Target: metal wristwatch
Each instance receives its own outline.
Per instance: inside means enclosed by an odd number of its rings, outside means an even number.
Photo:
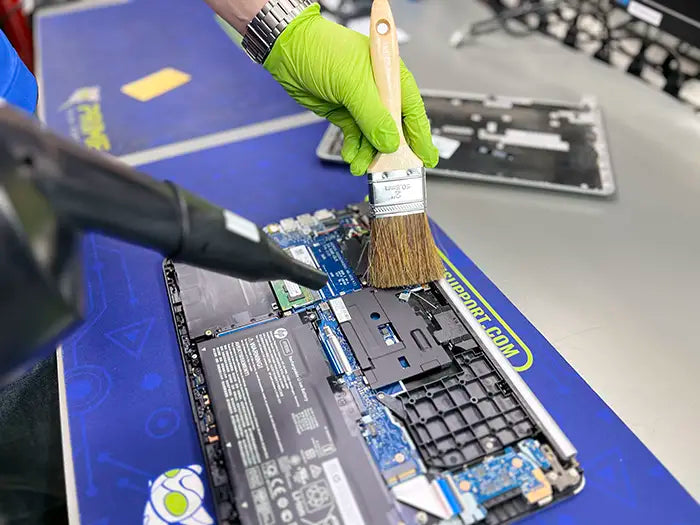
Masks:
[[[278,37],[295,17],[308,7],[315,3],[311,0],[269,0],[248,24],[246,33],[242,41],[242,46],[251,59],[260,64],[264,62]]]

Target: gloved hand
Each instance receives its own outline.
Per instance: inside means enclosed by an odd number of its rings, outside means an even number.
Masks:
[[[364,175],[377,150],[389,154],[396,150],[399,144],[398,130],[390,114],[381,101],[373,78],[368,37],[322,18],[319,5],[313,4],[296,17],[278,38],[263,65],[298,103],[341,128],[344,134],[343,159],[350,164],[350,170],[355,175]],[[430,126],[418,88],[412,74],[401,62],[401,77],[403,129],[408,144],[427,167],[434,167],[438,161],[438,152],[432,143]]]

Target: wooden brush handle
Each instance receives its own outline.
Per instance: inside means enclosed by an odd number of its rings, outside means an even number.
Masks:
[[[400,137],[400,146],[396,152],[389,154],[377,153],[367,172],[376,172],[414,168],[422,166],[422,162],[411,150],[406,143],[402,128],[402,115],[399,48],[394,20],[388,0],[374,0],[371,9],[369,38],[372,67],[375,82],[381,99],[393,117],[398,129]]]

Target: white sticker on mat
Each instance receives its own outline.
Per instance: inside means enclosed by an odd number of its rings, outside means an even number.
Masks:
[[[224,210],[223,215],[224,215],[225,225],[226,229],[233,233],[240,235],[256,243],[260,241],[260,237],[258,229],[256,225],[250,221],[228,210]]]
[[[637,18],[654,26],[658,27],[663,19],[663,14],[660,12],[646,5],[640,3],[634,0],[631,0],[627,9],[629,13]]]
[[[461,144],[459,140],[454,139],[446,137],[439,135],[432,135],[433,143],[438,150],[440,157],[444,159],[450,159],[451,157]]]

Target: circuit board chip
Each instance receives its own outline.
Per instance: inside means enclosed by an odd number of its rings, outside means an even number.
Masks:
[[[273,291],[281,311],[285,312],[312,304],[321,298],[319,293],[286,280],[278,280],[269,282]],[[306,245],[295,245],[287,248],[285,251],[295,259],[314,268],[318,267],[309,249]]]
[[[551,499],[553,491],[550,483],[539,466],[533,462],[526,454],[516,452],[512,447],[507,447],[502,455],[488,457],[481,463],[457,473],[451,475],[452,483],[459,497],[463,499],[466,494],[473,496],[478,504],[488,508],[501,496],[513,493],[520,493],[532,504]]]

